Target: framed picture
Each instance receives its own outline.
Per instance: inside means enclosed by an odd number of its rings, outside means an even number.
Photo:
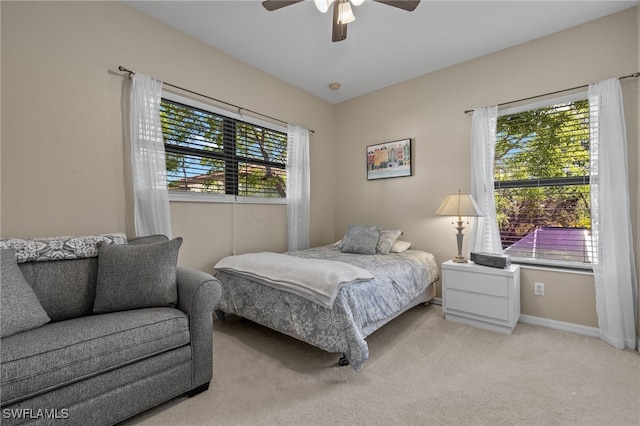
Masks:
[[[412,153],[411,138],[396,141],[366,146],[367,156],[367,179],[371,180],[396,177],[412,176]]]

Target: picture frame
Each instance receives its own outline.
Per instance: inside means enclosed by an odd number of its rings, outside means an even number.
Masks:
[[[390,178],[411,176],[413,175],[412,158],[412,138],[404,139],[366,146],[367,162],[367,180],[373,180]]]

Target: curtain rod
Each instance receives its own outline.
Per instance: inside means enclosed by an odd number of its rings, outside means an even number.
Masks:
[[[167,82],[163,82],[163,84],[182,91],[201,97],[223,104],[238,110],[240,114],[244,111],[281,123],[285,125],[289,124],[288,122],[248,109],[205,95]],[[130,70],[120,65],[118,68],[119,71],[127,73],[131,78],[131,75],[135,74],[135,71]],[[313,134],[316,132],[309,128],[309,132]]]
[[[523,101],[534,99],[550,95],[557,94],[569,91],[590,87],[587,83],[586,85],[576,86],[576,87],[560,90],[538,95],[516,100],[497,104],[497,106],[502,106],[511,104]],[[617,78],[620,80],[628,78],[635,78],[640,77],[640,72],[635,72],[635,73]],[[465,115],[475,111],[475,109],[469,109],[464,111]]]

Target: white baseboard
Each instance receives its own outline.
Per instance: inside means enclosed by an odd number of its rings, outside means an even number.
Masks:
[[[573,333],[598,338],[601,336],[598,328],[560,321],[539,317],[527,315],[521,315],[519,322],[533,325],[540,326]]]
[[[599,329],[596,327],[592,327],[566,322],[545,318],[527,315],[521,315],[519,321],[519,322],[527,324],[545,327],[562,331],[599,338],[600,336]],[[431,300],[433,304],[442,306],[442,298],[435,298]],[[638,342],[637,344],[638,350],[640,353],[640,337],[638,337]]]

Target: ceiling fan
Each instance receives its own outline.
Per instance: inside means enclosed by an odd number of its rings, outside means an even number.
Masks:
[[[347,36],[347,24],[354,21],[355,17],[351,8],[351,4],[358,6],[362,4],[365,0],[314,0],[316,6],[322,13],[326,13],[333,2],[333,17],[332,40],[334,42],[345,40]],[[372,0],[374,1],[402,9],[408,11],[413,11],[419,4],[421,0]],[[261,3],[268,11],[273,11],[305,0],[266,0]]]

